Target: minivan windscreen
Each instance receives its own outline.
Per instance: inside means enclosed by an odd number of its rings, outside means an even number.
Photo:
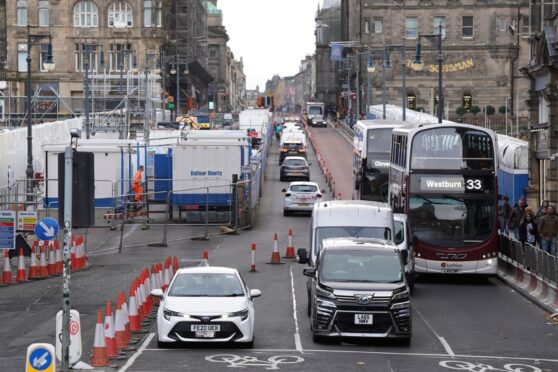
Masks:
[[[322,240],[330,238],[371,238],[391,240],[391,232],[389,228],[385,227],[352,226],[341,226],[337,227],[327,226],[325,227],[320,227],[316,228],[316,238],[314,246],[315,247],[321,246]]]
[[[320,275],[320,281],[327,282],[359,282],[382,283],[396,283],[402,281],[402,272],[401,263],[398,255],[392,251],[389,252],[344,250],[342,251],[326,251],[321,262]]]

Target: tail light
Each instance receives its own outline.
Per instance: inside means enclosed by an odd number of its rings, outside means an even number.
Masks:
[[[291,195],[291,193],[287,193],[286,192],[285,197],[290,197]]]
[[[316,196],[317,198],[321,198],[322,196],[322,194],[317,194]]]
[[[299,149],[298,152],[303,153],[307,152],[304,150],[306,149]]]
[[[281,148],[280,151],[283,152],[287,152],[288,150],[284,148]]]

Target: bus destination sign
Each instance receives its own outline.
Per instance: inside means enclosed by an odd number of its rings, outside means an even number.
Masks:
[[[484,179],[472,177],[473,178],[466,178],[463,176],[419,176],[418,181],[419,185],[415,185],[414,190],[418,189],[422,192],[436,193],[441,192],[456,192],[460,193],[479,192],[485,191]]]

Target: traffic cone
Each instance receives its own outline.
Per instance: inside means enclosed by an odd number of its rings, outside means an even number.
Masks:
[[[55,240],[54,243],[55,247],[56,267],[56,273],[57,275],[61,275],[63,272],[63,264],[61,251],[58,240]]]
[[[27,280],[25,268],[24,256],[23,252],[23,248],[20,248],[18,262],[18,266],[16,274],[16,281],[19,282],[26,282]]]
[[[7,285],[12,283],[12,275],[10,263],[9,250],[5,250],[4,257],[4,265],[2,275],[2,283],[3,285]]]
[[[106,353],[108,358],[113,358],[118,356],[118,352],[116,344],[114,318],[112,312],[112,302],[107,300],[106,308],[104,326],[104,332],[106,348]]]
[[[151,293],[152,287],[148,268],[144,269],[144,283],[147,302],[148,308],[148,313],[151,313],[153,306],[153,301]]]
[[[39,274],[41,278],[46,278],[49,276],[47,263],[46,258],[45,245],[40,246],[40,259],[39,270]]]
[[[128,308],[126,300],[126,296],[124,291],[121,291],[119,295],[119,299],[122,307],[124,323],[125,327],[126,335],[128,342],[129,343],[131,339],[131,331],[129,317],[128,312]]]
[[[165,263],[165,265],[163,277],[163,285],[162,287],[164,293],[167,290],[170,283],[170,274],[168,260]]]
[[[142,270],[142,272],[140,275],[140,290],[142,293],[142,299],[143,303],[142,304],[144,311],[144,316],[148,316],[150,311],[148,303],[148,298],[149,294],[146,289],[145,274]]]
[[[33,244],[31,251],[31,259],[29,268],[28,273],[28,279],[39,279],[40,277],[39,273],[39,269],[36,262],[36,244]]]
[[[158,276],[157,271],[156,264],[154,264],[151,269],[151,273],[150,278],[151,276],[151,281],[152,289],[158,289]],[[152,295],[152,299],[153,305],[158,306],[159,304],[159,298],[153,297]]]
[[[47,269],[49,277],[50,276],[55,276],[56,274],[56,264],[54,250],[54,246],[52,242],[50,242],[49,245],[49,253]]]
[[[292,229],[289,229],[288,236],[288,245],[286,249],[286,253],[284,257],[285,258],[291,259],[295,259],[296,257],[293,242],[293,238]]]
[[[141,332],[141,320],[138,311],[135,289],[133,283],[130,289],[129,304],[128,309],[129,307],[129,312],[130,328],[132,332]]]
[[[208,251],[203,251],[202,267],[203,266],[209,266],[208,257]]]
[[[136,277],[133,284],[134,291],[136,295],[136,303],[138,307],[138,314],[140,317],[140,321],[142,321],[143,320],[145,316],[143,307],[143,303],[142,294],[139,288],[139,279]]]
[[[173,268],[172,261],[171,257],[170,256],[167,258],[169,265],[169,284],[172,279],[173,279],[175,272]]]
[[[157,263],[158,281],[158,288],[163,289],[164,275],[161,261]]]
[[[126,332],[124,316],[121,302],[117,300],[117,306],[115,316],[115,333],[116,343],[118,351],[119,351],[128,347],[128,340]]]
[[[79,239],[79,246],[78,244],[80,256],[79,259],[79,266],[80,270],[81,270],[85,269],[87,262],[85,250],[85,240],[83,236],[80,236]]]
[[[274,246],[272,254],[271,261],[267,263],[269,264],[282,264],[280,255],[278,249],[278,238],[276,232],[274,235]]]
[[[107,355],[106,343],[103,322],[102,310],[98,310],[97,317],[94,340],[93,351],[91,361],[91,365],[94,367],[104,367],[109,365]]]
[[[177,256],[174,256],[173,259],[173,272],[176,273],[179,269],[179,265]]]

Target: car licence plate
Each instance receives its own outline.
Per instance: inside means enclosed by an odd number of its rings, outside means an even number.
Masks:
[[[191,332],[219,332],[220,330],[220,325],[202,324],[194,324],[196,325],[191,325]]]
[[[366,325],[372,325],[373,323],[373,314],[355,314],[354,318],[354,322],[355,324]]]

